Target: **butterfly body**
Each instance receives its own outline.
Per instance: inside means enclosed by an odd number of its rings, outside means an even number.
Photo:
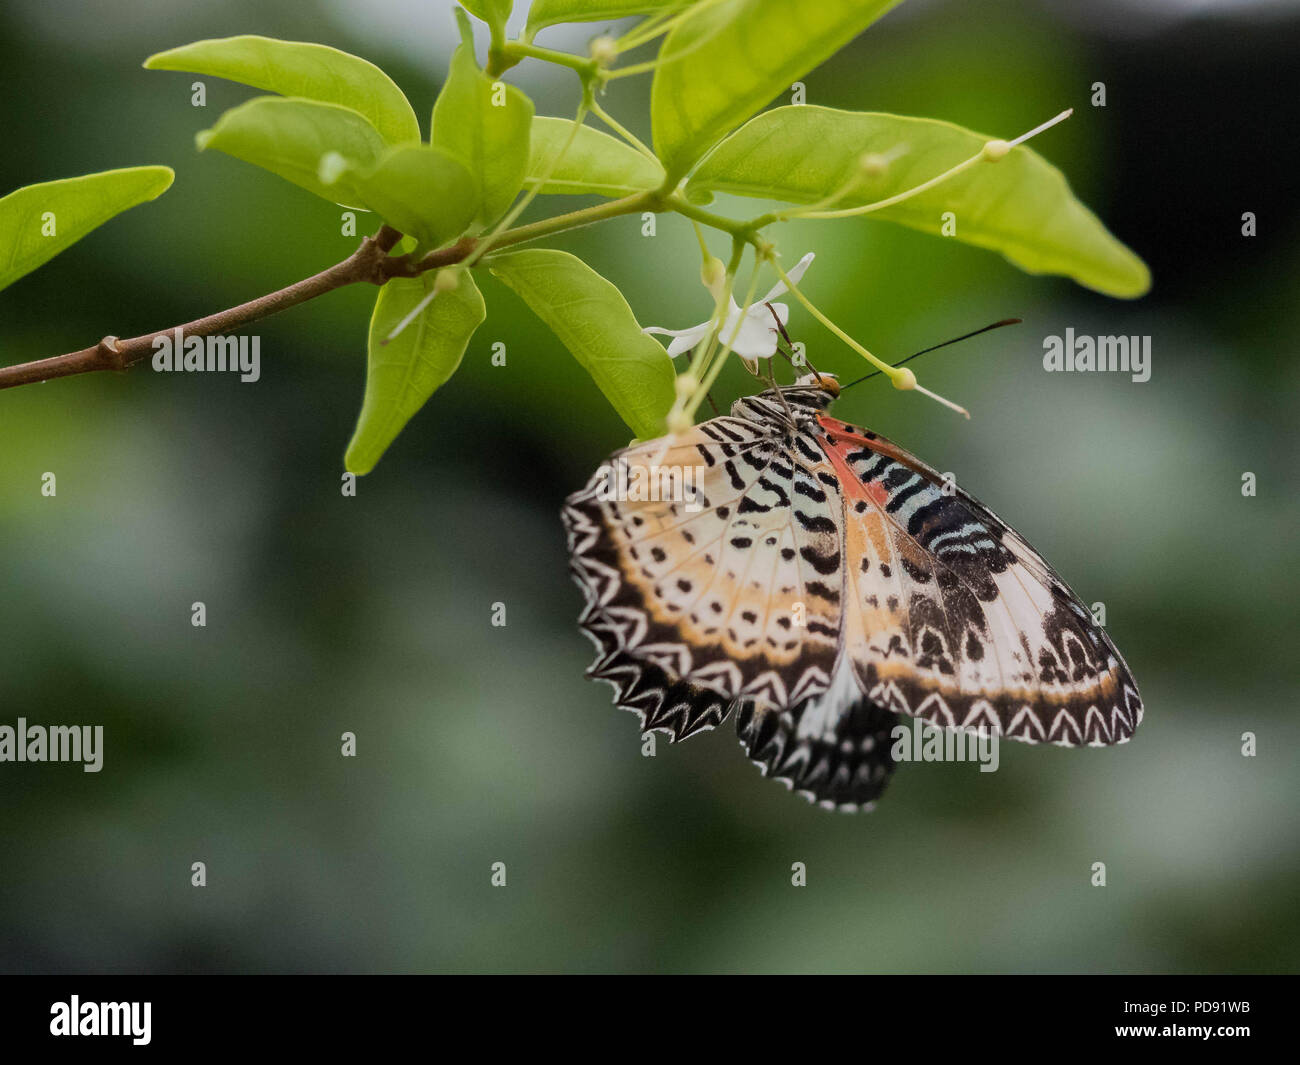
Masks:
[[[825,413],[838,390],[833,378],[814,377],[735,402],[731,412],[673,437],[642,443],[614,454],[563,508],[573,573],[587,600],[579,621],[600,652],[588,673],[613,685],[618,705],[639,713],[643,727],[680,739],[718,725],[733,713],[742,744],[761,768],[822,805],[852,810],[872,804],[893,770],[890,734],[909,718],[1036,743],[1103,746],[1127,741],[1143,712],[1135,682],[1107,634],[1049,565],[992,512],[891,441]],[[614,463],[646,471],[695,470],[694,491],[674,498],[618,499],[605,492]]]

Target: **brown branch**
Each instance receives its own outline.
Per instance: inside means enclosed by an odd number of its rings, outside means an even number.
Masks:
[[[409,256],[389,255],[403,235],[386,224],[372,237],[364,238],[359,248],[347,259],[311,277],[241,305],[187,323],[124,340],[108,335],[95,345],[71,353],[0,368],[0,389],[85,373],[124,370],[148,357],[153,352],[155,339],[182,330],[185,336],[207,336],[232,331],[341,287],[361,282],[381,285],[395,277],[410,277],[467,260],[477,250],[480,239],[464,236],[454,244],[428,253],[416,261]],[[491,241],[489,250],[494,251],[641,210],[663,211],[668,206],[656,193],[645,192],[520,226],[482,239]]]
[[[0,390],[61,377],[100,371],[123,371],[152,354],[155,339],[181,330],[185,336],[206,336],[234,331],[253,322],[315,298],[340,287],[362,282],[381,285],[394,276],[411,276],[465,259],[473,249],[475,242],[467,239],[425,257],[417,264],[402,256],[392,257],[388,254],[401,238],[401,233],[385,225],[372,237],[365,237],[356,251],[346,259],[313,276],[243,304],[181,325],[122,340],[108,335],[91,347],[57,356],[0,368]]]

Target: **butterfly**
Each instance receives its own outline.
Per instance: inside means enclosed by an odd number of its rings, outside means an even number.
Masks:
[[[617,705],[639,714],[643,729],[681,740],[734,719],[741,745],[762,771],[825,808],[870,809],[892,776],[894,729],[910,719],[1034,743],[1105,746],[1127,742],[1142,719],[1143,707],[1133,676],[1105,630],[1045,560],[984,505],[895,443],[825,413],[840,388],[833,374],[811,374],[733,403],[731,411],[671,437],[637,443],[612,455],[563,507],[571,571],[586,600],[578,622],[598,649],[588,675],[612,684]]]

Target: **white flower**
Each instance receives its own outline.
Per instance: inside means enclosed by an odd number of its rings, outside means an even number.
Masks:
[[[779,281],[764,297],[752,304],[742,318],[740,308],[732,297],[726,321],[718,336],[723,343],[728,342],[739,323],[732,349],[736,354],[745,359],[770,358],[776,353],[779,332],[773,319],[773,311],[784,327],[789,317],[789,307],[782,303],[773,303],[771,312],[766,304],[789,291],[784,281]],[[680,331],[653,326],[642,329],[645,333],[673,336],[667,350],[670,357],[675,357],[693,349],[709,333],[710,321]],[[786,273],[789,279],[797,284],[814,258],[814,253],[808,253]]]

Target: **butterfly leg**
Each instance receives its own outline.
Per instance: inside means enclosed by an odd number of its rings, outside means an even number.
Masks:
[[[768,380],[785,410],[790,426],[796,426],[798,423],[790,406],[776,379],[774,368],[769,358],[767,365],[768,373]]]

